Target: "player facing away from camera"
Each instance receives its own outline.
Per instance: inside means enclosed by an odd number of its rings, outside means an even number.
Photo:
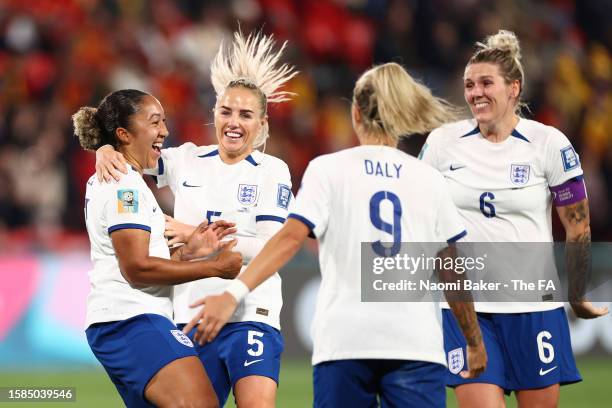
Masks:
[[[273,38],[261,34],[244,37],[242,33],[236,33],[230,50],[226,51],[222,45],[211,67],[211,79],[217,95],[214,111],[214,122],[218,145],[202,146],[187,143],[175,148],[162,149],[159,164],[155,171],[158,187],[169,186],[175,196],[174,219],[169,220],[165,231],[171,243],[184,241],[202,220],[215,221],[221,217],[236,224],[237,249],[244,257],[245,266],[259,252],[267,240],[279,230],[285,221],[292,196],[288,166],[281,160],[254,149],[263,145],[268,137],[267,104],[284,102],[291,95],[278,89],[297,73],[287,64],[276,66],[286,44],[275,51]],[[284,343],[280,330],[280,312],[282,303],[280,275],[275,273],[241,303],[228,324],[214,341],[196,347],[221,404],[225,403],[232,387],[238,406],[274,406]],[[208,279],[177,286],[174,304],[175,322],[180,325],[190,322],[197,310],[189,307],[190,303],[204,296],[222,293],[227,285],[223,279]],[[98,168],[106,177],[114,171],[112,160],[121,160],[111,148],[100,149]]]
[[[568,272],[574,283],[570,283],[570,303],[578,318],[593,318],[606,314],[608,309],[595,307],[584,298],[584,281],[590,258],[590,235],[588,202],[579,158],[566,136],[553,127],[519,117],[524,79],[518,40],[512,32],[501,30],[481,43],[467,64],[464,75],[464,97],[473,115],[472,119],[445,125],[430,134],[420,156],[445,176],[449,190],[470,233],[469,240],[475,242],[552,242],[551,211],[553,203],[566,230]],[[558,403],[560,385],[581,381],[572,353],[567,318],[561,302],[535,302],[478,302],[476,306],[489,358],[487,370],[477,379],[465,379],[456,375],[462,367],[449,364],[448,385],[454,388],[460,407],[504,406],[504,392],[515,391],[519,406],[555,407]],[[444,314],[445,347],[449,357],[463,354],[465,342],[453,316],[445,309]],[[500,276],[516,272],[517,263],[488,265],[489,272],[495,271]],[[527,254],[520,254],[525,279],[536,273],[527,266],[541,264]]]
[[[85,221],[91,245],[91,255],[94,266],[90,274],[91,288],[88,298],[86,324],[87,340],[94,354],[104,367],[128,407],[172,406],[217,407],[219,402],[191,341],[172,323],[172,285],[213,276],[232,278],[239,272],[242,261],[240,254],[230,251],[235,242],[221,245],[219,240],[232,231],[222,222],[208,226],[199,226],[185,246],[171,256],[164,237],[164,215],[141,176],[143,169],[155,166],[160,155],[159,149],[167,135],[164,110],[157,99],[139,90],[120,90],[107,95],[97,108],[83,107],[73,117],[74,128],[83,148],[93,150],[110,143],[125,156],[129,165],[128,172],[116,183],[100,183],[94,175],[88,180],[85,201]],[[211,255],[220,248],[220,253],[212,260],[192,262],[177,262]]]
[[[445,361],[440,310],[438,302],[372,303],[361,302],[360,252],[362,242],[388,241],[399,242],[439,242],[439,248],[444,249],[465,235],[465,229],[448,193],[443,179],[438,172],[396,148],[400,135],[426,132],[453,117],[450,107],[419,84],[398,64],[390,63],[370,69],[362,75],[355,85],[352,107],[352,119],[360,146],[321,156],[311,161],[305,173],[300,191],[287,221],[240,276],[221,295],[208,297],[197,303],[205,305],[185,329],[198,325],[197,341],[209,341],[216,336],[249,291],[253,290],[293,257],[309,234],[313,233],[319,241],[319,256],[322,279],[313,325],[314,405],[318,407],[353,407],[378,406],[378,398],[383,407],[439,407],[445,405]],[[486,356],[472,304],[468,302],[451,302],[470,343],[468,355],[469,369],[462,374],[467,377],[478,375],[486,366]],[[389,172],[369,171],[380,166]]]

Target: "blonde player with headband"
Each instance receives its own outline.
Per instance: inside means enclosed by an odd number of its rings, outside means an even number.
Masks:
[[[268,135],[267,104],[285,102],[291,94],[278,89],[298,73],[288,64],[277,65],[287,43],[275,51],[273,38],[261,34],[245,36],[238,32],[229,51],[225,51],[222,45],[211,66],[211,79],[218,98],[213,113],[218,145],[200,147],[188,142],[176,148],[162,149],[156,172],[158,187],[169,185],[175,196],[174,220],[170,219],[166,231],[172,243],[185,240],[196,225],[205,220],[212,222],[220,218],[236,223],[238,244],[235,249],[243,255],[245,265],[256,256],[270,237],[280,229],[285,221],[292,196],[290,176],[287,165],[281,160],[254,149],[264,145]],[[198,352],[223,407],[232,387],[238,406],[274,406],[280,366],[280,356],[284,346],[280,330],[279,316],[282,304],[280,277],[276,272],[242,302],[223,331],[211,343],[198,345]],[[175,322],[180,325],[192,319],[196,311],[189,308],[189,303],[204,296],[222,293],[227,285],[222,279],[209,279],[177,286],[174,305]],[[122,157],[110,148],[98,150],[97,174],[107,179],[116,170],[112,162],[121,163]]]
[[[452,243],[462,238],[466,232],[441,175],[435,170],[396,148],[401,135],[426,132],[455,117],[445,102],[433,96],[427,88],[419,84],[398,64],[390,63],[373,68],[362,75],[355,85],[352,107],[353,125],[361,145],[311,160],[304,176],[300,192],[284,226],[267,244],[242,274],[221,295],[208,297],[199,302],[205,306],[186,328],[199,324],[196,338],[209,340],[225,330],[224,326],[236,308],[294,256],[311,232],[318,238],[320,248],[319,255],[322,278],[312,330],[314,347],[313,357],[314,407],[371,407],[379,404],[383,407],[440,407],[445,405],[445,360],[440,310],[437,302],[361,302],[361,242],[373,242],[373,248],[382,241],[405,242],[438,242],[444,253],[452,252]],[[486,364],[486,355],[472,303],[450,302],[466,337],[470,341],[467,359],[469,367],[461,375],[471,378],[483,371]],[[372,170],[376,167],[392,169],[388,172]]]
[[[554,204],[566,231],[568,273],[578,279],[586,273],[590,257],[590,236],[588,204],[580,161],[568,138],[555,128],[519,116],[524,80],[518,40],[513,32],[501,30],[481,43],[467,64],[464,75],[464,97],[473,115],[472,119],[449,124],[433,131],[421,153],[422,159],[444,174],[454,201],[470,233],[469,240],[475,242],[552,242],[551,211]],[[443,312],[445,347],[449,357],[448,385],[454,388],[460,407],[505,406],[504,392],[515,391],[520,407],[556,407],[559,399],[559,386],[581,381],[572,353],[568,323],[563,304],[549,295],[542,298],[547,302],[499,302],[477,303],[476,308],[489,358],[487,370],[477,379],[464,379],[456,374],[463,368],[450,360],[461,362],[465,347],[465,341],[448,309]],[[498,262],[487,266],[488,272],[501,276],[516,276],[517,267],[526,274],[518,277],[533,278],[538,272],[543,253],[539,251],[534,257],[527,253],[521,253],[521,262]],[[570,292],[570,303],[577,316],[583,318],[594,318],[608,313],[607,308],[596,307],[587,300],[581,290]]]

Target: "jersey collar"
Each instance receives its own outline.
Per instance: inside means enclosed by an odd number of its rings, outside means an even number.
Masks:
[[[201,155],[197,157],[204,158],[217,156],[219,155],[219,151],[220,150],[216,149],[208,153]],[[254,159],[252,154],[249,154],[244,160],[253,165],[253,166],[257,166],[260,164]]]
[[[531,142],[522,134],[516,128],[511,132],[511,136],[525,141],[529,143]],[[480,131],[478,126],[477,125],[474,129],[463,135],[460,137],[462,138],[478,134],[480,134]],[[518,125],[517,123],[517,127],[519,126],[520,122],[520,120]]]

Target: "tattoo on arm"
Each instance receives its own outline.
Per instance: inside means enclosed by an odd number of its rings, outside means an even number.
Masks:
[[[477,316],[474,309],[473,302],[448,301],[449,304],[466,340],[467,344],[470,346],[478,346],[482,341],[482,336],[478,322]]]
[[[463,290],[465,277],[465,274],[460,274],[451,269],[443,269],[439,271],[440,281],[444,283],[458,283],[458,290],[445,290],[445,296],[450,307],[458,323],[469,346],[478,346],[482,341],[482,336],[473,303],[473,299],[470,291]],[[456,246],[452,245],[443,250],[437,255],[443,259],[448,258],[455,258],[457,254]],[[444,265],[448,263],[443,262]]]
[[[569,291],[568,296],[570,302],[583,300],[585,296],[591,268],[591,234],[588,230],[579,237],[577,241],[567,241],[565,253],[567,271],[569,282]]]
[[[589,215],[588,200],[585,199],[575,204],[557,208],[565,226],[567,235],[566,242],[565,254],[569,288],[568,298],[570,302],[583,300],[587,290],[588,279],[590,274],[591,264],[591,237],[589,225]]]
[[[565,215],[568,221],[572,226],[579,225],[583,223],[589,219],[589,211],[588,204],[587,200],[583,200],[573,205],[570,205],[563,207]]]

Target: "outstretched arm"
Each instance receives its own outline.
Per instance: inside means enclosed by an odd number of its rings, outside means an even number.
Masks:
[[[201,344],[212,341],[227,322],[235,310],[238,304],[248,293],[270,277],[287,263],[297,253],[310,231],[308,227],[300,221],[289,217],[279,232],[271,238],[238,279],[235,279],[225,292],[220,295],[206,297],[191,306],[195,307],[200,305],[204,306],[183,330],[187,334],[193,327],[198,326],[194,339]]]
[[[556,207],[558,214],[566,232],[566,249],[565,253],[569,284],[569,291],[568,295],[571,307],[579,318],[589,319],[599,317],[608,314],[608,307],[595,307],[586,297],[586,292],[591,264],[591,237],[588,199],[586,198],[575,203]]]
[[[272,237],[264,247],[257,257],[254,258],[245,271],[239,278],[248,288],[250,292],[270,277],[292,259],[299,250],[310,232],[309,228],[300,221],[289,218],[279,232]]]

